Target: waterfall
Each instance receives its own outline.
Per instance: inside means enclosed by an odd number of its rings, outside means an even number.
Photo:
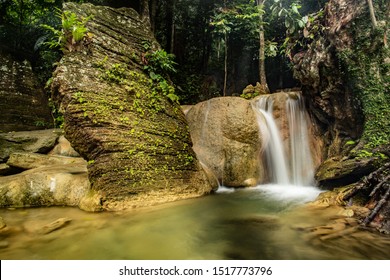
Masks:
[[[279,93],[261,96],[255,103],[255,108],[261,115],[259,118],[259,125],[265,147],[265,156],[270,179],[272,183],[280,185],[311,185],[313,182],[313,167],[308,136],[308,129],[306,119],[306,114],[301,97],[297,94]],[[282,130],[280,126],[281,120],[277,122],[274,116],[274,103],[277,95],[285,95],[277,100],[285,100],[285,105],[278,104],[279,108],[278,117],[286,116],[287,120],[288,130],[288,136],[285,130],[283,135],[280,134]]]

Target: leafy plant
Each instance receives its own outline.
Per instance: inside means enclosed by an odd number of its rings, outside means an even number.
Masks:
[[[175,56],[172,54],[168,54],[164,49],[159,49],[151,52],[151,46],[149,42],[145,41],[143,45],[147,52],[144,56],[144,71],[148,74],[150,78],[153,82],[157,90],[161,91],[162,94],[167,97],[173,102],[179,102],[179,97],[175,94],[175,90],[169,81],[168,83],[170,73],[176,73],[176,68],[175,68],[177,64],[174,60]]]
[[[56,15],[61,21],[61,29],[57,29],[49,25],[43,24],[42,27],[47,30],[51,32],[51,39],[44,43],[51,48],[58,48],[65,52],[79,51],[83,46],[83,45],[88,43],[92,35],[88,31],[86,24],[93,16],[88,17],[79,19],[76,14],[69,11],[62,12],[62,11],[58,9]]]
[[[146,65],[144,66],[144,70],[149,73],[152,79],[155,79],[156,75],[166,76],[167,74],[176,72],[176,68],[175,68],[177,64],[174,60],[175,56],[173,54],[169,54],[164,50],[160,49],[152,52],[147,52],[145,56],[146,61]]]

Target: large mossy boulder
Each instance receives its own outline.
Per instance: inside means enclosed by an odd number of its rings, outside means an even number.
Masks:
[[[188,121],[195,150],[198,157],[202,163],[221,184],[232,187],[241,187],[252,186],[265,181],[265,173],[261,158],[262,141],[261,140],[257,118],[250,101],[237,97],[220,97],[199,103],[191,108],[186,115]]]
[[[20,61],[8,53],[0,49],[0,106],[1,110],[0,127],[0,132],[20,131],[29,130],[36,130],[51,126],[52,122],[51,113],[48,104],[48,99],[35,74],[33,73],[31,65],[27,60]]]
[[[178,104],[167,97],[142,70],[146,62],[145,53],[159,48],[149,28],[144,23],[137,12],[132,9],[124,8],[116,9],[88,4],[64,3],[64,10],[76,14],[79,18],[93,16],[85,25],[89,30],[87,43],[67,51],[59,63],[54,75],[52,86],[53,97],[64,114],[65,122],[65,135],[76,151],[88,161],[88,171],[92,190],[102,196],[102,208],[111,210],[150,205],[180,199],[200,196],[209,193],[212,188],[194,153],[186,119]]]

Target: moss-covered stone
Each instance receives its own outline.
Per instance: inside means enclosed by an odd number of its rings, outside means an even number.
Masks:
[[[167,98],[148,76],[143,71],[142,58],[145,52],[144,45],[146,41],[151,49],[157,49],[158,45],[149,29],[143,23],[136,12],[131,9],[116,9],[88,4],[79,5],[67,2],[63,8],[82,16],[93,16],[87,25],[92,35],[91,43],[84,50],[65,54],[55,72],[52,87],[53,97],[64,113],[66,136],[76,151],[90,162],[88,168],[92,189],[102,195],[103,208],[110,209],[147,205],[184,198],[199,196],[211,192],[211,187],[197,160],[193,150],[186,120],[178,104]]]

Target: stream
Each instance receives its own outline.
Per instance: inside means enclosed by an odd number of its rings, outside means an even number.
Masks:
[[[0,259],[50,260],[55,259],[91,260],[126,259],[132,260],[167,259],[191,260],[262,259],[268,260],[311,259],[390,259],[390,238],[379,233],[359,230],[341,237],[324,240],[303,229],[326,224],[332,219],[340,217],[340,207],[315,208],[306,206],[305,202],[314,199],[320,191],[312,187],[306,187],[271,185],[265,185],[247,189],[233,190],[221,187],[218,193],[200,198],[181,201],[128,212],[87,213],[76,208],[62,207],[19,209],[1,209],[0,213],[9,228],[9,233],[0,235]],[[47,234],[39,233],[39,228],[64,216],[72,220],[67,226]]]

